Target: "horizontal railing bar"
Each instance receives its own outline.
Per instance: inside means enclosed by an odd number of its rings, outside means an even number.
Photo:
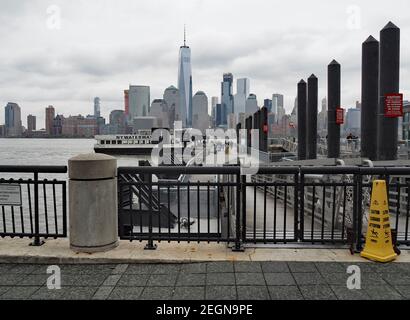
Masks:
[[[67,166],[56,166],[42,165],[36,166],[16,165],[0,165],[0,172],[7,173],[67,173]]]

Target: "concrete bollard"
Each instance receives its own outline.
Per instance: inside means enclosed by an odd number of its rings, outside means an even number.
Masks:
[[[69,203],[70,247],[73,251],[90,253],[108,251],[118,246],[117,178],[117,162],[115,158],[107,155],[90,153],[79,155],[68,160],[69,174]]]

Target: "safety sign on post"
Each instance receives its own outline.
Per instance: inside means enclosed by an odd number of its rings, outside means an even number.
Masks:
[[[394,250],[392,240],[389,211],[388,198],[386,184],[385,180],[377,180],[373,182],[368,228],[367,230],[365,247],[361,254],[362,257],[375,261],[382,262],[388,262],[394,260],[397,255]]]
[[[403,115],[403,94],[398,93],[396,94],[387,94],[385,97],[385,117],[391,118],[402,117]]]
[[[343,124],[344,124],[344,109],[339,107],[340,108],[336,108],[336,124],[340,125]]]

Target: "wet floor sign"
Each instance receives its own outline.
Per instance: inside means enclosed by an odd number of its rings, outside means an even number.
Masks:
[[[365,249],[361,252],[361,256],[368,259],[380,262],[388,262],[394,260],[397,255],[394,251],[392,241],[388,201],[387,195],[386,182],[383,180],[375,180],[373,183],[368,227],[366,237]]]

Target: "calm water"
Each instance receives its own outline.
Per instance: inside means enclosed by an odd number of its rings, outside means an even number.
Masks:
[[[0,165],[67,165],[68,159],[79,154],[94,152],[93,148],[95,141],[94,139],[0,139]],[[138,165],[138,160],[143,159],[149,159],[149,156],[145,157],[127,156],[117,157],[119,166],[134,166]]]

